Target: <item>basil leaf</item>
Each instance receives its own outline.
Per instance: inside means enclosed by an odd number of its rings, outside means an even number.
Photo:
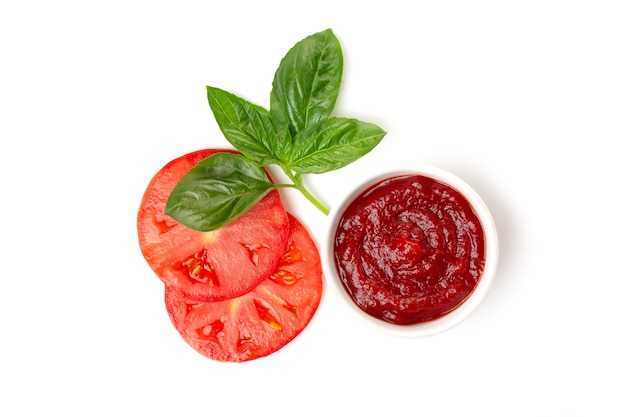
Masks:
[[[387,134],[379,126],[354,119],[342,118],[329,118],[309,127],[297,134],[294,138],[294,147],[289,168],[300,174],[318,174],[341,168],[351,163],[371,151],[382,139]]]
[[[293,147],[292,141],[292,137],[287,127],[285,127],[277,133],[274,141],[275,149],[273,149],[275,155],[278,160],[287,163],[290,159]]]
[[[263,166],[273,164],[277,162],[272,150],[275,146],[276,135],[269,112],[265,109],[249,102],[233,94],[214,87],[207,86],[207,93],[209,104],[217,122],[226,139],[237,149],[250,158],[258,162]]]
[[[201,161],[186,174],[178,183],[170,195],[166,204],[165,213],[180,223],[195,230],[206,232],[223,227],[243,214],[264,197],[275,186],[268,179],[265,171],[254,162],[242,155],[227,153],[217,153]]]
[[[327,30],[314,34],[298,42],[283,58],[275,74],[270,99],[270,114],[277,128],[288,126],[292,136],[309,126],[329,117],[335,105],[340,87],[343,68],[343,58],[340,44],[331,30]]]

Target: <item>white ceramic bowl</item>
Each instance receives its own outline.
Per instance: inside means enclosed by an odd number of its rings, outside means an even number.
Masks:
[[[398,336],[411,337],[430,336],[452,328],[470,315],[484,298],[494,278],[498,257],[498,239],[494,221],[486,205],[476,192],[465,182],[451,173],[433,166],[412,164],[405,168],[398,168],[381,174],[373,175],[357,185],[351,193],[345,196],[330,213],[330,223],[327,240],[325,247],[324,265],[325,271],[329,284],[340,299],[341,303],[356,317],[369,325],[386,333]],[[374,317],[361,310],[352,299],[339,279],[334,260],[334,242],[337,225],[347,206],[357,197],[370,186],[384,179],[407,174],[422,175],[439,181],[457,190],[467,199],[474,209],[483,227],[485,247],[485,264],[483,273],[477,285],[469,297],[461,304],[450,312],[434,320],[408,325],[399,325],[390,323]]]

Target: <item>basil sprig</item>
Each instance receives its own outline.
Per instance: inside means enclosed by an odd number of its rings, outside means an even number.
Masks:
[[[304,186],[303,175],[324,173],[344,167],[371,151],[387,133],[378,126],[351,118],[332,117],[332,113],[338,97],[343,69],[343,56],[339,42],[331,30],[327,29],[303,39],[287,52],[277,69],[272,85],[269,110],[219,88],[207,86],[208,102],[218,125],[225,137],[242,155],[227,153],[217,153],[200,162],[183,177],[171,193],[166,205],[165,213],[186,226],[199,231],[211,231],[228,224],[243,214],[273,189],[288,187],[297,189],[323,213],[328,214],[328,209]],[[270,165],[278,165],[292,182],[284,184],[270,182],[263,168]]]

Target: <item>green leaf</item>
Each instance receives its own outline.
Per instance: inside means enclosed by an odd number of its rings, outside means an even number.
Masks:
[[[277,139],[269,112],[265,109],[235,95],[218,88],[207,86],[207,94],[210,107],[221,130],[228,141],[237,149],[250,158],[258,162],[263,166],[272,164],[277,162],[273,151],[278,145],[274,143]]]
[[[224,226],[236,219],[247,211],[275,187],[268,179],[265,171],[254,162],[242,155],[227,153],[217,153],[203,160],[190,170],[178,183],[170,195],[166,204],[165,213],[184,225],[198,231],[211,231]]]
[[[331,117],[339,92],[343,68],[343,58],[340,43],[330,29],[309,36],[294,45],[281,61],[273,79],[269,110],[251,103],[233,94],[207,85],[207,95],[210,107],[221,130],[228,141],[243,154],[222,153],[213,155],[200,163],[181,179],[169,197],[165,212],[179,222],[195,230],[208,231],[222,227],[242,215],[273,189],[292,187],[298,190],[326,215],[330,211],[306,189],[302,176],[309,173],[323,173],[346,166],[372,150],[386,134],[379,126],[352,119]],[[274,184],[268,178],[262,167],[273,164],[280,165],[292,184]]]
[[[275,148],[273,150],[276,157],[279,161],[284,162],[288,162],[291,156],[292,151],[293,147],[293,141],[290,133],[288,127],[284,127],[283,129],[278,132],[275,138],[274,143]]]
[[[270,113],[276,127],[280,128],[288,126],[292,136],[309,126],[317,123],[329,117],[335,105],[339,92],[343,68],[343,56],[339,42],[331,30],[327,30],[314,34],[298,42],[283,58],[275,74],[270,97]]]
[[[379,143],[386,134],[381,128],[373,124],[360,121],[355,119],[341,118],[330,118],[311,126],[297,134],[294,138],[294,147],[289,168],[300,174],[318,174],[341,168],[353,162],[369,152]]]

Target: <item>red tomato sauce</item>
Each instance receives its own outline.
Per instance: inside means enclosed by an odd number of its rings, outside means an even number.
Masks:
[[[429,321],[445,315],[463,303],[475,288],[483,272],[485,263],[485,247],[483,226],[467,199],[455,189],[434,179],[419,175],[406,175],[389,178],[374,184],[358,196],[347,208],[339,220],[334,241],[334,260],[341,282],[355,303],[369,315],[394,324],[405,325]]]

